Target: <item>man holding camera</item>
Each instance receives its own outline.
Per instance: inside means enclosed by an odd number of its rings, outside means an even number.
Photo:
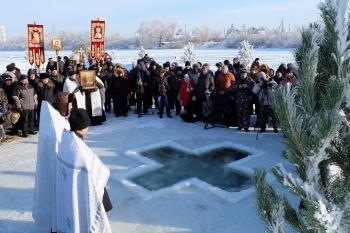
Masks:
[[[259,98],[260,106],[260,120],[259,125],[260,129],[260,133],[264,133],[265,132],[266,126],[268,123],[268,118],[271,117],[274,130],[275,134],[276,133],[278,132],[277,125],[277,119],[273,112],[272,105],[275,101],[274,92],[278,87],[278,84],[270,77],[264,72],[260,72],[258,75],[258,79],[255,84],[253,90],[254,93],[258,94]]]

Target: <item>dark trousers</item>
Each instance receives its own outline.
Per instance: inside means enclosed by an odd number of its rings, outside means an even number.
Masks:
[[[164,110],[164,107],[166,107],[166,113],[169,114],[170,114],[170,110],[168,101],[168,97],[166,96],[158,96],[158,102],[159,110],[159,114],[162,115]]]
[[[148,104],[148,96],[145,92],[145,94],[137,94],[137,113],[140,114],[143,109],[143,113],[147,113],[149,105]]]
[[[105,104],[105,110],[106,112],[110,112],[111,108],[111,100],[112,98],[110,90],[109,91],[108,87],[105,93],[105,101],[104,106]]]
[[[113,98],[113,102],[114,114],[118,115],[123,114],[127,114],[128,110],[127,103],[127,96],[125,95],[121,95],[117,96],[114,96]]]
[[[174,95],[173,97],[175,105],[176,112],[178,115],[181,111],[181,103],[178,98],[178,90]]]
[[[249,128],[250,123],[251,113],[250,105],[242,105],[238,104],[237,107],[237,111],[238,127],[245,128]]]
[[[264,105],[262,109],[262,112],[260,112],[260,127],[263,131],[268,123],[269,116],[270,118],[271,116],[272,120],[273,128],[277,128],[277,123],[278,125],[277,119],[275,115],[271,106],[269,105]]]
[[[21,114],[20,119],[22,131],[22,135],[24,134],[28,134],[28,132],[30,132],[34,131],[34,109],[32,110],[23,110]]]

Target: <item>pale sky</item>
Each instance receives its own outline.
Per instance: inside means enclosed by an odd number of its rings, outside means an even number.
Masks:
[[[246,28],[265,26],[269,28],[279,28],[282,18],[284,19],[284,26],[287,31],[290,26],[292,30],[320,20],[320,14],[317,4],[324,1],[316,0],[263,0],[265,1],[249,0],[240,1],[232,0],[186,0],[169,1],[151,0],[147,1],[141,0],[122,1],[114,0],[98,1],[87,0],[83,1],[79,0],[69,0],[52,1],[32,0],[30,1],[18,0],[2,2],[2,10],[0,14],[0,25],[5,27],[7,38],[20,35],[26,36],[27,28],[27,24],[35,23],[44,25],[44,33],[46,34],[63,30],[69,30],[90,31],[90,20],[99,18],[106,20],[106,34],[120,33],[123,36],[133,36],[138,29],[142,20],[145,19],[151,20],[156,19],[171,21],[178,21],[182,26],[183,31],[191,31],[195,28],[204,25],[208,25],[211,29],[222,30],[227,30],[232,23],[236,29],[240,29],[244,24]]]

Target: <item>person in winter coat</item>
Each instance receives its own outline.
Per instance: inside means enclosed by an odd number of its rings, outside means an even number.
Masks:
[[[5,92],[2,88],[3,83],[3,79],[1,77],[0,80],[0,142],[6,137],[5,132],[5,130],[11,128],[12,126],[10,118],[10,113],[8,107],[8,101],[7,96]]]
[[[182,73],[184,74],[182,75],[189,74],[190,73],[192,68],[191,67],[191,62],[190,61],[186,61],[185,64],[185,68],[184,68]]]
[[[15,85],[14,81],[13,83],[14,77],[13,79],[14,75],[11,73],[5,73],[2,78],[3,79],[3,83],[2,88],[4,91],[6,95],[8,102],[7,106],[9,110],[14,110],[16,109],[15,105],[15,101],[13,98],[13,93]],[[18,133],[18,126],[15,124],[10,124],[12,125],[8,127],[12,129],[11,130],[10,135],[17,135]],[[19,124],[18,122],[17,124]]]
[[[278,83],[280,86],[287,85],[285,84],[290,83],[292,86],[293,87],[297,84],[298,80],[296,76],[294,74],[293,70],[288,68],[287,70],[286,68],[285,74],[285,78]]]
[[[216,88],[218,88],[222,87],[226,89],[228,91],[231,86],[234,81],[235,83],[235,77],[232,73],[228,71],[228,67],[224,65],[224,66],[221,67],[221,72],[218,76],[216,82]]]
[[[38,104],[37,109],[39,110],[37,111],[38,117],[38,124],[40,121],[40,113],[41,105],[43,100],[48,102],[52,105],[54,100],[55,92],[55,87],[54,83],[50,80],[50,74],[46,73],[41,73],[40,76],[40,80],[37,84],[37,90],[36,88]]]
[[[281,69],[277,69],[276,74],[277,75],[273,76],[273,80],[278,84],[280,84],[280,82],[284,79],[283,75],[283,71]]]
[[[21,74],[20,69],[18,69],[15,65],[15,63],[12,63],[6,66],[6,68],[7,72],[12,73],[14,75],[13,80],[13,82],[17,82]]]
[[[163,118],[163,116],[164,106],[166,109],[167,117],[170,118],[172,118],[170,111],[169,103],[168,100],[167,91],[169,90],[170,86],[168,82],[168,77],[164,74],[166,74],[166,70],[164,69],[162,69],[159,74],[159,76],[156,80],[156,90],[158,103],[159,111],[159,118]]]
[[[37,104],[36,101],[36,93],[32,85],[29,84],[28,77],[27,75],[21,75],[19,80],[14,89],[13,96],[13,97],[15,101],[16,108],[19,110],[20,114],[20,119],[19,121],[21,125],[22,133],[22,137],[28,137],[28,133],[31,134],[35,134],[38,132],[34,131],[34,110]]]
[[[264,72],[259,72],[258,76],[259,80],[254,84],[253,92],[257,94],[258,94],[260,103],[260,133],[264,133],[266,129],[266,125],[268,124],[268,118],[272,116],[272,122],[274,130],[274,132],[278,133],[277,124],[277,119],[274,113],[273,112],[272,105],[275,101],[274,91],[278,89],[278,84],[270,77]]]
[[[51,71],[51,75],[50,78],[51,80],[54,84],[57,90],[57,92],[62,92],[63,90],[64,83],[65,81],[65,77],[62,75],[57,73],[59,72],[57,70],[54,66]]]
[[[227,126],[229,126],[230,118],[229,120],[230,102],[230,98],[228,94],[226,89],[224,87],[220,87],[218,91],[218,93],[215,99],[215,109],[216,117],[220,123],[224,124]]]
[[[149,90],[150,84],[150,75],[149,71],[145,68],[145,64],[144,61],[140,60],[139,59],[137,69],[136,76],[137,77],[133,79],[136,81],[137,91],[136,89],[137,99],[137,113],[140,117],[141,113],[141,112],[146,113],[148,113],[149,103],[148,104],[149,97],[147,97],[151,94]]]
[[[194,86],[193,82],[187,74],[185,74],[183,80],[182,78],[182,82],[179,95],[179,99],[181,103],[181,104],[184,108],[185,112],[187,111],[187,106],[190,100],[190,97],[191,95],[194,91]]]
[[[196,90],[197,100],[199,103],[201,107],[203,102],[206,98],[206,93],[205,95],[206,90],[210,90],[209,91],[216,89],[215,88],[214,78],[209,71],[209,67],[204,65],[203,64],[202,70],[198,79],[197,85],[196,86]],[[201,115],[200,118],[202,117]]]
[[[199,75],[200,77],[201,70],[198,63],[196,63],[192,65],[192,69],[190,70],[189,75],[191,79],[191,81],[193,81],[195,89],[196,91],[196,87],[198,82]]]
[[[125,75],[123,69],[119,68],[115,68],[114,71],[113,75],[109,80],[109,85],[111,85],[111,88],[114,89],[113,96],[112,95],[113,100],[113,104],[114,112],[115,116],[118,117],[121,115],[127,117],[128,108],[127,105],[127,98],[128,92],[126,88],[126,84],[128,83],[128,79]]]
[[[211,92],[208,90],[206,90],[205,95],[205,99],[202,104],[202,110],[203,120],[206,124],[209,123],[214,123],[215,121],[215,107],[214,103],[216,103],[210,98]]]
[[[173,97],[172,99],[173,99],[175,106],[176,111],[176,115],[179,115],[181,111],[181,104],[179,98],[179,94],[182,83],[182,82],[184,75],[182,72],[183,70],[181,66],[179,66],[176,68],[176,72],[174,76],[172,77],[171,82],[171,90],[170,90]],[[171,102],[170,105],[172,104]]]
[[[241,130],[243,127],[248,133],[249,129],[251,114],[251,106],[253,99],[253,93],[252,91],[254,86],[254,82],[249,76],[248,78],[248,73],[246,69],[242,69],[240,72],[240,76],[241,78],[234,84],[233,89],[235,90],[236,96],[237,115],[238,119],[238,128],[236,129]]]

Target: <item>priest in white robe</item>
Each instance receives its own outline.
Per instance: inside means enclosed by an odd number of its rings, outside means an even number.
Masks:
[[[46,230],[52,229],[52,233],[57,231],[57,221],[56,198],[55,196],[56,192],[55,178],[56,160],[58,151],[58,147],[61,142],[61,136],[64,129],[69,130],[70,126],[68,121],[46,101],[42,101],[41,112],[42,119],[39,126],[40,128],[38,146],[36,171],[35,176],[34,205],[32,215],[33,218],[37,227]]]
[[[63,87],[63,92],[67,92],[73,94],[75,97],[75,102],[74,107],[81,108],[86,108],[86,99],[85,92],[81,90],[79,81],[78,81],[76,72],[72,70],[73,71],[69,71],[68,74],[67,78],[65,80]]]

